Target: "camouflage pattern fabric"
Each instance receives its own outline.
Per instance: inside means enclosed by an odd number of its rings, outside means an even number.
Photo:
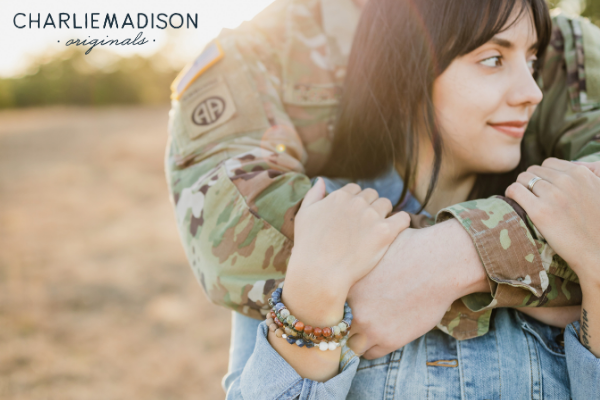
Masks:
[[[313,177],[326,160],[330,150],[335,113],[345,74],[345,68],[359,11],[351,0],[277,0],[251,21],[234,30],[224,30],[197,60],[196,69],[176,81],[169,124],[170,139],[165,160],[166,173],[181,239],[190,265],[211,301],[255,318],[262,318],[268,310],[267,299],[284,278],[294,239],[294,217]],[[436,219],[457,218],[472,237],[490,279],[492,295],[472,295],[454,304],[439,327],[460,340],[486,334],[492,308],[510,306],[554,306],[580,303],[581,297],[575,274],[552,251],[534,229],[502,198],[490,198],[459,204],[441,211]],[[586,43],[586,32],[598,33],[580,21],[584,38],[578,42],[572,20],[560,16],[570,29],[556,28],[552,48],[542,78],[546,96],[526,134],[528,157],[538,163],[550,155],[573,160],[580,154],[595,158],[600,151],[599,124],[600,112],[580,80],[582,76],[599,75],[598,64],[591,66],[577,58],[577,43]],[[573,93],[567,79],[577,76],[578,90]],[[571,62],[567,54],[574,54],[576,62]],[[427,226],[421,217],[416,225]]]

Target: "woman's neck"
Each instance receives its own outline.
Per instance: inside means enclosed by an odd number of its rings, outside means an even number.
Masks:
[[[439,210],[450,205],[466,201],[475,183],[477,176],[475,173],[465,173],[463,169],[459,166],[453,163],[450,156],[446,155],[442,160],[442,164],[434,191],[425,208],[430,215],[435,216]],[[434,157],[433,150],[430,145],[421,145],[419,151],[419,155],[417,169],[413,182],[409,183],[409,190],[416,199],[422,204],[424,203],[433,171],[433,161]],[[396,169],[402,177],[403,175],[403,166],[397,165]]]

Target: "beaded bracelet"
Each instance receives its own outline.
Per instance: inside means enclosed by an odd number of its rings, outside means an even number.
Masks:
[[[335,349],[346,344],[348,334],[350,330],[353,317],[351,309],[347,303],[344,306],[344,316],[341,322],[337,325],[330,327],[322,328],[306,325],[294,317],[285,306],[281,300],[282,288],[278,288],[273,293],[271,297],[268,301],[272,309],[267,316],[266,322],[270,330],[276,334],[276,336],[286,339],[291,344],[295,344],[301,347],[305,346],[308,348],[318,348],[323,351]]]

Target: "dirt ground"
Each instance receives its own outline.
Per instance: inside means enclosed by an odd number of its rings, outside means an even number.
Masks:
[[[0,399],[13,400],[224,399],[220,381],[227,368],[230,322],[230,312],[209,303],[187,264],[177,233],[163,171],[163,157],[167,134],[167,107],[121,107],[97,109],[72,107],[0,111]]]

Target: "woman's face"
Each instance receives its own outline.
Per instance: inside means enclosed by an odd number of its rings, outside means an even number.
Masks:
[[[453,60],[449,67],[433,83],[433,100],[439,125],[442,131],[446,159],[449,163],[448,167],[456,174],[495,173],[510,171],[518,165],[520,158],[520,144],[528,122],[537,105],[542,99],[542,93],[532,77],[532,67],[535,60],[537,36],[529,14],[525,11],[520,19],[508,29],[498,34],[487,43],[467,54]]]

